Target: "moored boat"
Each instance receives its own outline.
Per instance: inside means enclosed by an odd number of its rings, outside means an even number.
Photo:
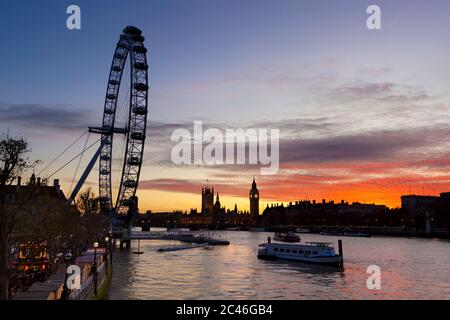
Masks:
[[[371,237],[371,235],[369,233],[365,232],[359,232],[347,231],[343,233],[344,236],[357,237]]]
[[[290,232],[284,233],[279,232],[275,233],[274,240],[278,241],[287,242],[300,242],[300,236],[299,236],[293,232],[289,231]]]
[[[316,264],[336,266],[337,267],[343,267],[342,241],[339,239],[339,252],[337,255],[331,243],[317,242],[307,242],[300,244],[272,243],[269,238],[267,243],[260,244],[258,251],[258,258],[268,260],[282,259]]]
[[[341,231],[325,230],[319,233],[320,235],[335,236],[343,236],[343,232]]]
[[[179,246],[163,247],[158,249],[159,252],[178,251],[183,250],[187,250],[202,247],[208,246],[208,244],[207,243],[204,243],[200,244],[196,244],[183,246]]]
[[[333,236],[339,236],[358,237],[371,237],[371,235],[369,233],[360,231],[355,231],[347,230],[349,231],[337,230],[324,230],[320,232],[320,235]]]
[[[296,228],[295,232],[298,233],[308,233],[312,232],[308,229],[304,228],[297,227],[299,228]]]

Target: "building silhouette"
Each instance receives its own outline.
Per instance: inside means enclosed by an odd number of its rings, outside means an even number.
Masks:
[[[434,230],[442,228],[449,228],[450,224],[450,192],[445,192],[437,196],[413,195],[405,195],[401,196],[401,204],[402,208],[405,213],[405,219],[410,227],[414,227],[418,231],[424,232],[429,234]]]
[[[214,212],[219,212],[221,208],[221,204],[219,198],[219,194],[217,191],[216,201],[214,205]]]
[[[219,194],[215,192],[214,188],[208,184],[202,187],[201,194],[201,211],[199,212],[195,209],[191,209],[189,213],[179,211],[159,213],[150,213],[140,218],[137,224],[148,227],[153,226],[182,227],[186,226],[193,227],[203,227],[207,226],[214,229],[227,227],[256,225],[258,223],[259,211],[259,193],[254,179],[249,194],[251,211],[246,211],[238,210],[237,204],[234,205],[234,209],[227,209],[221,205]]]
[[[256,185],[255,179],[253,179],[252,187],[249,193],[250,207],[250,213],[252,216],[254,223],[254,224],[258,224],[259,220],[259,192]]]
[[[213,213],[214,193],[214,188],[212,188],[207,185],[202,188],[202,204],[201,213],[204,214],[211,214]]]

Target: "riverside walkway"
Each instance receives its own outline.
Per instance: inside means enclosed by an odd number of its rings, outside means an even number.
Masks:
[[[81,268],[81,288],[71,290],[67,299],[72,300],[100,299],[108,292],[104,291],[108,288],[112,273],[111,256],[108,254],[104,255],[104,248],[96,249],[100,254],[92,254],[92,249],[88,250],[85,255],[77,258],[74,264]],[[56,271],[49,278],[42,282],[35,282],[27,291],[18,291],[12,300],[60,300],[66,277],[67,266],[64,263],[59,265]],[[91,268],[94,263],[96,260],[97,269],[95,278]],[[98,290],[98,294],[95,294],[95,286]]]
[[[57,271],[54,273],[47,279],[43,282],[37,282],[33,283],[31,287],[26,291],[18,291],[12,300],[52,300],[52,296],[56,293],[56,295],[60,294],[62,291],[64,280],[65,282],[66,265],[62,264],[63,265],[59,265]]]

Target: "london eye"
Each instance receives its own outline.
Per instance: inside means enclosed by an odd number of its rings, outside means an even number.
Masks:
[[[108,79],[101,126],[97,127],[91,127],[78,138],[67,148],[45,167],[41,172],[46,170],[82,137],[87,134],[87,139],[83,149],[80,153],[48,176],[46,180],[60,171],[74,160],[79,158],[78,167],[84,153],[95,145],[100,144],[68,197],[67,203],[72,204],[96,163],[99,162],[99,172],[98,179],[100,208],[103,213],[108,215],[111,221],[111,228],[119,232],[125,227],[131,228],[133,218],[137,213],[137,200],[136,196],[143,159],[146,136],[146,128],[148,109],[148,75],[147,52],[141,30],[133,26],[127,26],[123,30],[114,52]],[[90,133],[99,134],[100,138],[87,147]],[[77,167],[72,184],[79,168]]]
[[[112,232],[122,232],[124,228],[130,227],[137,212],[137,199],[136,194],[143,161],[146,132],[148,108],[148,75],[147,52],[141,30],[133,26],[127,26],[123,30],[115,49],[109,73],[103,110],[101,126],[91,127],[78,138],[44,168],[40,172],[45,171],[83,137],[88,134],[83,150],[70,160],[56,170],[44,180],[47,180],[79,157],[78,165],[72,183],[74,183],[83,154],[100,142],[99,145],[73,189],[71,184],[69,189],[70,195],[67,200],[67,204],[72,204],[96,163],[99,163],[98,179],[100,210],[110,217]],[[100,135],[99,139],[87,146],[88,141],[91,133]]]
[[[95,132],[101,134],[101,145],[99,157],[99,190],[102,209],[106,212],[113,212],[119,215],[126,215],[131,204],[131,198],[135,196],[138,185],[141,168],[143,160],[143,155],[146,136],[146,124],[148,109],[148,67],[146,54],[147,50],[144,45],[144,38],[141,31],[135,27],[129,26],[124,29],[116,46],[110,70],[104,106],[102,126],[98,128],[90,128],[90,132]],[[129,64],[129,74],[126,67],[127,59]],[[121,90],[125,85],[127,89]]]

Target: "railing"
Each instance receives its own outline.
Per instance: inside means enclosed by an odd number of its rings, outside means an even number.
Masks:
[[[330,247],[328,246],[333,245],[333,243],[327,242],[305,242],[303,243],[310,246],[321,247]]]
[[[81,288],[72,290],[72,291],[69,296],[69,300],[78,300],[82,299],[86,297],[90,294],[93,289],[94,283],[94,276],[92,273],[91,275],[81,282]],[[107,275],[107,264],[109,264],[109,259],[107,259],[98,267],[97,272],[97,285],[100,286]]]

